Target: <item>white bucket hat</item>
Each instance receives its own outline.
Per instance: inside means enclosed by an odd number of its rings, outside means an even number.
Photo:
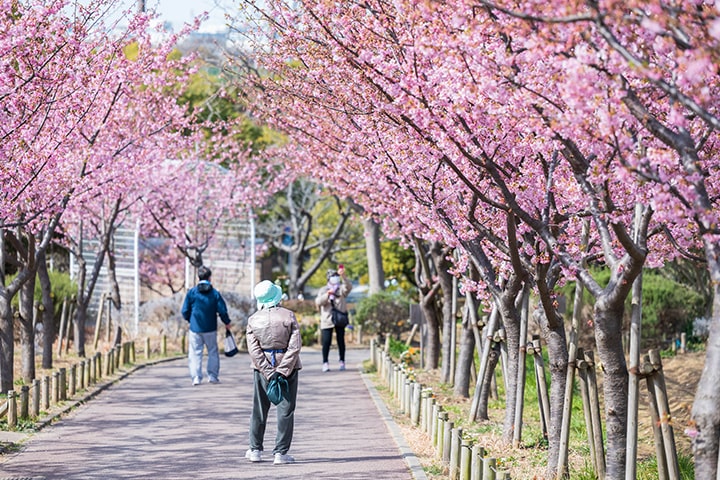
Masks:
[[[272,282],[268,280],[264,280],[257,284],[254,289],[254,295],[256,299],[258,309],[269,308],[278,305],[282,297],[282,289]]]

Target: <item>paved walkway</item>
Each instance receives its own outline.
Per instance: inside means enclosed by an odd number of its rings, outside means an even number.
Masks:
[[[363,361],[369,358],[369,350],[347,350],[348,370],[341,373],[331,362],[332,372],[321,373],[321,352],[305,349],[302,354],[304,368],[300,371],[298,404],[295,417],[295,433],[291,453],[297,459],[293,465],[272,465],[271,454],[276,430],[272,406],[266,435],[264,462],[250,463],[244,457],[248,442],[248,429],[252,398],[252,375],[247,354],[221,358],[221,384],[191,386],[185,358],[141,368],[44,429],[30,436],[21,452],[0,458],[0,479],[269,479],[342,479],[425,480],[424,473],[370,382],[360,372]],[[331,359],[337,358],[337,351],[331,351]]]

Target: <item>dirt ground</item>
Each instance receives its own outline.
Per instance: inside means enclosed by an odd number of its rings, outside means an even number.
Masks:
[[[678,451],[688,455],[692,454],[690,438],[683,432],[690,424],[690,414],[697,384],[702,373],[705,359],[705,352],[690,352],[673,357],[662,359],[675,439]],[[529,454],[527,448],[514,449],[502,444],[497,434],[480,434],[478,442],[500,457],[513,458],[513,463],[506,466],[514,480],[542,480],[545,473],[543,461],[537,461],[543,454]],[[410,425],[406,417],[398,415],[396,419],[409,444],[424,466],[429,479],[436,480],[447,478],[442,466],[436,458],[428,436],[421,430]],[[652,423],[648,407],[647,391],[644,381],[641,381],[638,433],[639,437],[638,454],[639,460],[656,455],[653,441]],[[459,411],[466,416],[471,402],[462,399],[458,400],[448,396],[439,400],[442,405],[454,411]],[[589,460],[571,451],[570,463],[582,467]]]

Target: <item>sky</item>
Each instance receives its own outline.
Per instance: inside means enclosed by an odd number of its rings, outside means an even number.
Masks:
[[[184,23],[189,23],[198,15],[208,11],[209,17],[201,26],[199,32],[216,32],[225,30],[226,21],[224,16],[226,12],[233,13],[237,10],[238,0],[146,0],[146,8],[149,10],[153,9],[159,13],[162,20],[172,23],[175,31],[179,30]],[[137,4],[137,0],[124,0],[124,3],[129,7]]]

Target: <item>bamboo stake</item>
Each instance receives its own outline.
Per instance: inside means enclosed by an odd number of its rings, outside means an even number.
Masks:
[[[499,316],[499,312],[496,306],[494,305],[486,328],[486,338],[483,347],[483,353],[481,359],[481,365],[478,374],[477,380],[473,397],[469,414],[469,421],[473,422],[476,420],[479,406],[481,391],[481,384],[484,377],[487,366],[494,331],[498,321]]]
[[[680,477],[679,467],[673,430],[666,388],[660,355],[657,350],[650,350],[649,353],[650,360],[656,371],[652,378],[654,384],[659,416],[665,451],[665,457],[667,461],[668,472],[670,480],[678,480]]]
[[[653,432],[655,442],[656,455],[658,471],[658,480],[668,480],[667,462],[665,456],[665,450],[662,432],[660,426],[660,416],[655,391],[655,386],[652,377],[654,373],[651,366],[649,356],[644,357],[645,362],[643,364],[649,366],[650,373],[645,376],[648,393],[648,398],[651,416]]]
[[[549,430],[550,415],[549,396],[547,387],[543,356],[542,355],[542,348],[540,343],[540,339],[538,335],[533,335],[532,346],[533,344],[534,354],[536,381],[538,392],[538,400],[540,404],[541,420],[542,425],[543,437],[547,439]]]
[[[95,329],[94,334],[94,340],[93,344],[94,346],[94,350],[97,350],[98,346],[101,326],[106,294],[107,293],[103,292],[99,304],[98,313],[96,319]]]
[[[589,395],[591,411],[591,417],[593,424],[593,433],[596,455],[596,471],[599,480],[605,480],[606,466],[603,441],[600,408],[594,359],[594,355],[591,350],[590,352],[584,352],[585,360],[589,366],[588,371],[588,379]]]
[[[526,350],[529,307],[529,289],[525,288],[523,293],[521,310],[520,325],[519,350],[518,361],[517,386],[513,436],[513,447],[517,449],[520,445],[522,436],[522,424],[526,374]]]
[[[65,324],[67,320],[68,301],[67,297],[65,297],[62,304],[61,315],[60,327],[58,333],[58,348],[57,353],[58,357],[62,357],[63,336],[65,328]]]

